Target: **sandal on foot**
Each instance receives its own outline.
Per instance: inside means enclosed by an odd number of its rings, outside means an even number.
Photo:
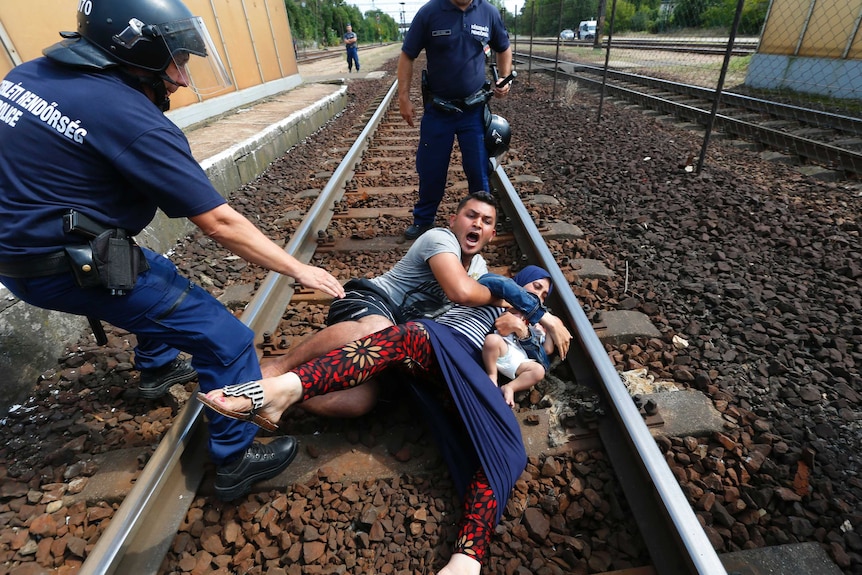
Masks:
[[[268,431],[278,431],[278,424],[258,414],[257,411],[263,407],[264,399],[263,389],[259,382],[254,381],[241,384],[226,386],[221,390],[225,396],[249,398],[252,402],[252,408],[248,411],[241,412],[228,409],[219,403],[209,399],[203,392],[198,392],[197,396],[201,403],[220,414],[232,419],[250,422]]]

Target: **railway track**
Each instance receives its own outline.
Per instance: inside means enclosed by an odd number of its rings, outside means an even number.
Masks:
[[[437,501],[446,499],[445,471],[437,475],[429,465],[431,480],[393,478],[382,486],[370,480],[351,483],[321,469],[314,479],[292,484],[294,477],[283,478],[281,483],[262,485],[262,491],[248,498],[247,502],[226,506],[209,499],[204,464],[190,455],[191,448],[198,439],[200,408],[189,402],[137,480],[135,490],[113,516],[108,530],[95,548],[87,550],[87,560],[80,572],[191,573],[196,561],[201,562],[198,573],[216,569],[210,562],[222,568],[218,572],[256,572],[263,565],[288,571],[291,564],[305,558],[306,543],[309,547],[321,540],[328,546],[338,544],[346,558],[358,556],[365,563],[344,563],[348,572],[369,572],[361,567],[371,565],[374,560],[388,560],[398,572],[420,572],[433,569],[434,556],[425,551],[404,552],[412,559],[406,563],[391,547],[400,540],[398,529],[411,530],[425,525],[408,508],[391,512],[409,516],[380,541],[375,540],[373,522],[365,525],[357,518],[365,509],[351,508],[337,517],[331,515],[349,499],[341,496],[346,492],[377,492],[374,501],[393,492],[406,493],[412,508],[427,509],[436,526],[444,525],[446,513],[459,513],[456,507],[438,505]],[[678,569],[676,562],[685,554],[686,537],[674,537],[663,531],[670,518],[664,514],[664,503],[654,497],[668,486],[671,491],[683,482],[688,498],[698,502],[698,516],[703,517],[703,499],[697,501],[697,481],[690,483],[682,477],[705,473],[701,466],[698,470],[696,453],[707,444],[691,445],[690,438],[662,442],[661,453],[652,450],[652,438],[646,439],[647,453],[658,456],[656,464],[674,460],[674,476],[649,476],[623,461],[630,456],[626,450],[605,455],[593,445],[545,459],[531,458],[532,473],[529,490],[520,491],[512,499],[524,505],[515,509],[522,512],[524,507],[539,508],[550,516],[560,517],[560,509],[571,502],[565,515],[573,517],[562,526],[555,522],[552,537],[558,537],[552,545],[537,542],[530,529],[537,528],[518,513],[503,522],[504,540],[495,553],[501,558],[490,571],[502,570],[502,561],[516,561],[512,555],[533,557],[532,571],[538,570],[540,565],[551,565],[556,559],[558,571],[549,572],[569,572],[580,561],[578,570],[589,564],[589,573],[599,573],[614,568],[645,566],[650,560],[646,551],[638,552],[641,545],[649,546],[649,555],[667,556],[666,572],[713,572]],[[328,178],[339,172],[348,177],[340,206],[322,236],[318,233],[314,249],[297,239],[303,229],[316,229],[317,224],[305,224],[305,220],[285,233],[291,239],[288,249],[316,252],[316,260],[348,277],[366,272],[375,273],[393,263],[387,260],[396,257],[392,242],[406,224],[407,207],[412,201],[412,164],[404,168],[405,159],[398,154],[415,148],[399,118],[383,120],[384,127],[393,131],[381,136],[364,152],[362,162],[342,170],[343,162],[324,161],[328,154],[321,154],[320,162],[306,167],[327,182],[321,196],[331,187],[341,188]],[[270,333],[268,343],[261,334],[262,352],[277,353],[283,337],[289,339],[318,326],[326,304],[315,293],[295,293],[285,318],[291,317],[289,322],[271,321],[279,307],[251,303],[246,314],[259,307],[257,314],[268,319],[255,329]],[[518,239],[525,231],[517,231],[515,223],[505,223],[501,230],[512,234],[490,249],[492,265],[507,266],[520,260],[520,253],[533,262],[544,263],[541,246],[530,248],[530,243],[519,240],[517,249],[512,238]],[[638,504],[646,507],[650,519],[658,523],[644,525],[644,507],[632,511],[638,517],[638,529],[630,529],[624,522],[608,523],[612,516],[620,516],[619,504],[614,502],[614,484],[633,484],[644,491],[645,502],[636,499]],[[569,363],[575,365],[561,366],[554,371],[569,384],[595,384],[597,390],[605,384],[603,376],[608,364],[592,365],[589,358],[575,362],[574,351]],[[538,222],[538,228],[547,240],[547,248],[555,261],[567,263],[575,249],[571,240],[548,239],[552,236],[543,220],[554,221],[553,211],[530,204],[530,219]],[[616,426],[618,417],[613,408],[602,407],[593,414],[600,422],[602,441],[615,445],[638,442],[624,439],[628,436]],[[243,532],[248,538],[230,539],[231,547],[215,549],[201,537],[213,531],[235,533],[235,526],[242,519]],[[552,308],[571,322],[583,314],[576,300],[577,310],[569,310],[565,301],[551,300]],[[307,213],[318,212],[322,214],[329,209],[316,210],[318,200],[301,200],[302,194],[295,194],[290,203]],[[299,422],[306,446],[312,440],[322,442],[313,430],[321,428],[319,423]],[[741,465],[714,453],[716,447],[710,447],[710,462],[741,470]],[[253,568],[242,562],[239,567],[225,562],[225,557],[253,555]],[[495,171],[497,192],[506,200],[508,177]],[[417,539],[430,539],[432,547],[448,550],[447,544],[430,536],[434,529]],[[604,538],[615,539],[613,562],[608,559],[608,548],[598,544]],[[306,498],[313,511],[292,511],[300,498]],[[638,531],[648,530],[658,543],[641,543]],[[345,262],[339,256],[339,245],[351,247],[350,262]],[[339,160],[355,146],[352,138],[338,151]],[[708,552],[716,542],[714,539],[699,544],[698,553]],[[151,487],[175,470],[178,480]],[[505,207],[508,219],[515,222],[520,208]],[[689,515],[691,508],[684,497],[675,503],[683,507],[682,514]],[[277,523],[283,526],[280,535],[273,529],[272,514],[279,512]],[[612,472],[599,464],[605,458],[612,459],[614,467]],[[350,444],[350,451],[363,451],[364,440]],[[640,495],[625,485],[625,501]],[[776,512],[775,504],[757,503],[772,513]],[[384,175],[387,181],[376,187],[372,179]],[[353,134],[364,134],[365,124],[355,126]],[[381,250],[370,246],[376,243],[388,243],[388,249]],[[569,269],[560,269],[567,284],[571,277]],[[579,492],[572,487],[582,481],[588,488]],[[356,244],[364,241],[369,248],[357,252]],[[740,507],[731,508],[730,498],[721,500],[736,514]],[[337,539],[337,532],[352,535],[358,543],[346,535],[343,541]],[[317,541],[311,540],[310,527],[319,532]],[[742,446],[732,447],[740,458],[745,451]],[[557,473],[546,478],[538,467]],[[333,565],[312,564],[322,572]],[[632,404],[626,393],[620,394],[625,405]],[[620,381],[612,365],[610,371],[616,384]],[[247,553],[252,538],[258,550]],[[274,541],[287,546],[273,552]],[[756,507],[746,494],[743,498],[752,509]],[[311,464],[320,468],[322,459],[314,459]],[[596,479],[617,476],[603,484]],[[600,355],[607,359],[607,351],[599,346]],[[572,509],[578,510],[585,515],[575,518]],[[174,521],[179,527],[160,528]],[[622,417],[632,407],[621,407]],[[741,420],[744,416],[733,410],[731,413]],[[362,214],[364,218],[354,219],[350,214]],[[383,187],[391,190],[394,194],[383,194]],[[263,179],[262,188],[273,183]],[[630,513],[624,502],[622,514]],[[261,280],[261,285],[268,285],[269,278]],[[93,515],[91,529],[98,523]],[[739,534],[734,525],[734,541]],[[525,570],[530,562],[520,563]],[[159,502],[161,510],[151,507]],[[297,523],[304,527],[297,533]],[[731,447],[723,442],[730,455]],[[376,557],[368,557],[370,553],[379,553]],[[111,530],[111,539],[104,539]]]
[[[345,56],[343,46],[329,49],[317,50],[302,50],[297,52],[296,56],[297,64],[304,64],[336,57],[342,58]],[[385,44],[377,44],[373,45],[360,45],[357,50],[361,52],[380,47]]]
[[[858,117],[826,112],[723,91],[713,127],[728,137],[755,142],[767,149],[794,156],[798,163],[817,165],[840,172],[845,178],[858,179],[862,173],[862,121]],[[558,62],[552,58],[533,55],[532,62],[546,70],[553,70],[567,79],[614,98],[664,113],[701,126],[708,124],[716,93],[713,89],[573,62]],[[531,56],[519,53],[518,58],[526,62]]]
[[[577,342],[566,362],[578,385],[597,390],[608,413],[598,423],[598,432],[606,446],[629,501],[638,502],[632,507],[658,573],[721,573],[725,572],[648,430],[643,417],[629,395],[571,290],[559,289],[551,305],[571,326]],[[194,398],[187,403],[82,566],[81,574],[156,572],[203,479],[201,406]],[[374,186],[394,158],[401,164],[412,154],[416,144],[404,142],[390,108],[395,88],[394,84],[376,109],[296,229],[285,249],[297,258],[308,262],[321,247],[337,258],[356,257],[357,252],[387,252],[391,258],[394,237],[381,234],[380,218],[409,209],[402,200],[400,208],[361,208],[373,195],[387,205],[403,191],[403,186]],[[555,285],[569,284],[556,262],[560,255],[552,254],[501,166],[495,166],[493,187],[501,199],[510,235],[501,240],[520,262],[526,259],[551,271]],[[277,274],[268,275],[242,315],[242,321],[254,329],[265,352],[272,354],[278,346],[268,344],[297,327],[281,325],[283,312],[296,293],[290,280]],[[357,240],[350,237],[356,218],[376,218],[377,239]],[[343,236],[333,241],[323,232],[332,226],[333,213],[345,212],[335,234]],[[393,139],[400,141],[396,147],[385,143]]]
[[[727,50],[727,39],[706,39],[700,40],[693,38],[667,39],[657,38],[636,38],[614,37],[613,42],[613,48],[627,50],[654,50],[685,53],[690,54],[717,55],[724,55]],[[755,38],[735,39],[731,52],[735,56],[746,56],[756,52],[759,40]],[[559,45],[566,46],[607,49],[607,39],[602,39],[598,43],[592,39],[560,41]],[[534,39],[531,43],[541,46],[556,46],[558,41],[554,39]],[[529,40],[519,39],[519,43],[524,42],[529,43]]]

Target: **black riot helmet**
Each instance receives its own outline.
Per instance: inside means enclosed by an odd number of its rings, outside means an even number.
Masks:
[[[508,121],[504,118],[496,114],[487,114],[485,120],[485,132],[484,141],[489,157],[493,158],[497,157],[509,149],[511,138],[511,130]]]
[[[112,60],[156,72],[162,72],[167,68],[176,52],[182,51],[200,56],[206,56],[204,41],[197,32],[193,24],[194,17],[186,6],[178,0],[90,0],[79,3],[77,18],[77,31],[81,36],[107,53]]]
[[[64,64],[89,68],[105,68],[117,65],[128,65],[161,75],[172,62],[189,80],[189,85],[196,93],[203,94],[220,90],[230,85],[224,67],[201,18],[194,16],[180,0],[80,0],[78,4],[77,33],[60,33],[66,40],[44,50],[45,56]]]

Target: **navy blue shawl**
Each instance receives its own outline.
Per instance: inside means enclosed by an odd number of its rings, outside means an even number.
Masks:
[[[453,428],[440,404],[416,381],[412,386],[427,418],[444,459],[449,467],[456,488],[462,497],[480,462],[494,492],[498,504],[496,521],[499,523],[512,489],[526,466],[527,458],[519,426],[511,408],[507,405],[500,390],[491,381],[484,369],[480,351],[465,338],[447,327],[430,320],[420,320],[428,332],[439,365],[468,434],[470,444],[465,444],[461,428]]]

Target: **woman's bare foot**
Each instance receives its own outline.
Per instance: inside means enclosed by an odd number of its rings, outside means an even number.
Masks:
[[[481,571],[481,563],[472,557],[462,553],[453,553],[447,565],[436,574],[439,575],[479,575]]]
[[[263,389],[263,405],[256,413],[272,422],[277,423],[284,412],[292,405],[298,402],[302,396],[302,387],[299,378],[292,371],[276,377],[262,379],[258,381]],[[208,399],[228,410],[242,413],[251,411],[253,407],[251,398],[244,396],[226,396],[222,389],[215,389],[205,394]]]

